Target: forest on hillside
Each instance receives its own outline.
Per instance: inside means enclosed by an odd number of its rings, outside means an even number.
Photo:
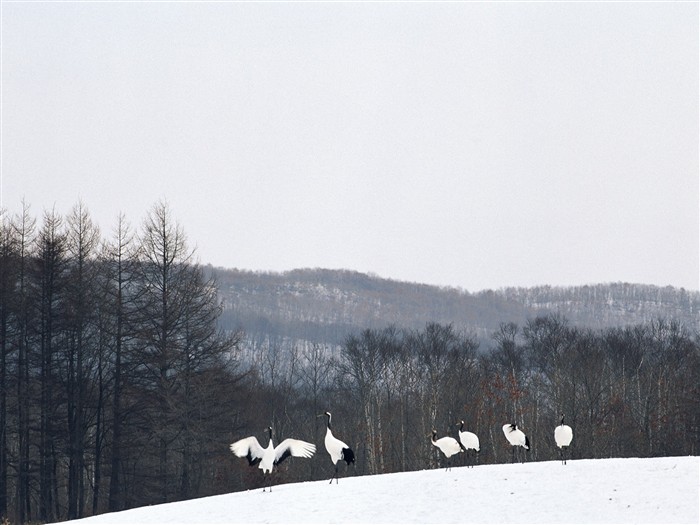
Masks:
[[[228,330],[244,329],[247,342],[251,347],[269,341],[288,347],[320,344],[329,349],[338,350],[347,336],[367,328],[382,328],[391,324],[402,329],[420,329],[430,322],[450,324],[457,330],[473,334],[482,349],[488,349],[493,332],[504,322],[522,324],[535,317],[556,314],[563,316],[574,326],[598,329],[647,323],[659,318],[675,319],[692,331],[700,329],[700,292],[674,288],[640,284],[614,283],[563,287],[543,286],[470,292],[460,289],[397,281],[347,270],[303,269],[280,273],[249,271],[207,267],[206,272],[216,278],[223,304],[220,326]]]
[[[242,315],[228,330],[221,321],[227,305],[219,282],[193,258],[182,229],[163,202],[155,204],[137,230],[122,217],[111,235],[104,236],[80,202],[65,218],[49,210],[37,222],[28,209],[0,222],[0,455],[0,517],[15,523],[58,521],[146,505],[261,487],[261,472],[230,453],[228,444],[253,434],[266,446],[265,428],[272,425],[275,442],[291,436],[317,444],[313,459],[288,459],[275,470],[274,483],[329,478],[334,469],[323,447],[325,420],[317,415],[331,410],[335,434],[355,450],[356,463],[340,475],[357,475],[437,468],[443,458],[430,441],[430,433],[456,436],[458,421],[481,438],[480,464],[510,461],[511,452],[500,427],[515,422],[528,435],[532,446],[525,459],[535,461],[557,458],[552,436],[563,412],[574,431],[573,458],[697,455],[700,438],[700,335],[696,328],[672,316],[605,328],[582,327],[557,314],[529,315],[497,324],[485,338],[439,317],[407,328],[381,317],[361,317],[362,294],[381,303],[376,279],[364,279],[365,292],[349,296],[350,309],[331,314],[347,330],[333,347],[307,338],[304,345],[288,344],[285,338],[251,330],[257,337],[247,337],[249,318]],[[508,302],[493,295],[494,306],[509,309]],[[292,312],[282,309],[277,315],[292,321]],[[277,303],[260,290],[261,302]],[[329,287],[317,286],[319,293],[328,294]],[[355,303],[360,321],[350,314]]]

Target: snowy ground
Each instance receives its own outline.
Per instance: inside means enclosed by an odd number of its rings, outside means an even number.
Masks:
[[[272,493],[264,493],[259,489],[183,502],[146,507],[73,521],[89,525],[117,523],[399,523],[700,523],[700,457],[672,457],[649,459],[570,460],[566,466],[556,462],[546,462],[453,468],[449,473],[442,469],[372,476],[341,478],[338,485],[320,481],[273,486]]]

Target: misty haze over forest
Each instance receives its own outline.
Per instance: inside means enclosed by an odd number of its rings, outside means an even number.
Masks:
[[[286,347],[297,345],[320,344],[331,349],[341,346],[346,336],[368,328],[383,328],[389,325],[410,329],[422,329],[429,322],[451,324],[456,330],[474,334],[484,350],[489,346],[493,334],[501,323],[515,323],[519,325],[538,316],[556,314],[569,321],[571,325],[596,329],[632,325],[659,319],[676,319],[690,330],[700,330],[700,293],[679,288],[627,283],[606,283],[566,287],[541,286],[528,288],[505,288],[472,293],[459,289],[398,281],[348,270],[302,269],[281,273],[207,267],[206,271],[215,277],[224,308],[219,323],[227,330],[242,329],[251,345],[272,343]]]

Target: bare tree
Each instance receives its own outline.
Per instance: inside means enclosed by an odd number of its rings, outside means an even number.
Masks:
[[[67,218],[66,247],[67,266],[65,306],[66,315],[65,328],[67,335],[66,350],[67,372],[67,411],[69,439],[68,518],[72,519],[84,516],[86,495],[85,482],[85,449],[88,437],[88,386],[95,384],[90,374],[97,369],[92,361],[96,359],[96,341],[97,329],[95,321],[98,292],[96,256],[100,238],[99,229],[93,222],[86,207],[79,201]],[[99,486],[99,462],[96,462],[96,482]]]
[[[519,330],[515,323],[502,323],[497,331],[493,336],[497,346],[492,352],[491,356],[504,383],[504,387],[507,391],[510,404],[504,411],[504,415],[514,422],[521,421],[523,415],[522,400],[524,396],[524,377],[526,370],[525,351],[517,342]]]
[[[224,355],[231,350],[232,339],[224,337],[215,324],[221,309],[214,280],[205,281],[202,269],[194,263],[193,251],[188,248],[183,228],[174,221],[167,203],[160,202],[154,206],[144,222],[141,238],[140,286],[142,290],[137,298],[139,330],[137,370],[139,374],[140,387],[147,396],[142,416],[148,418],[145,422],[157,443],[155,468],[157,485],[156,489],[160,501],[168,501],[174,497],[185,497],[189,492],[189,469],[193,461],[191,443],[194,421],[192,414],[198,408],[193,402],[192,381],[204,371],[220,364]],[[170,460],[175,453],[182,455],[179,462]],[[174,472],[173,466],[180,464],[180,472]]]
[[[59,348],[65,342],[61,336],[61,325],[65,323],[65,311],[59,307],[65,302],[66,238],[62,229],[63,219],[53,211],[44,213],[44,220],[37,239],[38,246],[34,274],[34,281],[36,288],[38,310],[40,349],[40,361],[34,365],[40,370],[39,386],[40,390],[39,482],[40,489],[39,508],[39,518],[43,521],[53,521],[58,515],[57,487],[58,483],[56,476],[58,446],[62,437],[59,432],[59,405],[56,401],[59,366],[66,368],[66,363],[60,361]]]
[[[16,240],[17,261],[15,330],[12,337],[14,346],[17,350],[17,377],[16,381],[17,411],[17,426],[16,437],[18,453],[17,466],[17,480],[15,484],[15,517],[21,523],[31,518],[30,491],[30,449],[29,420],[32,403],[30,396],[29,373],[29,354],[31,339],[32,314],[34,307],[34,298],[32,294],[31,277],[32,261],[35,251],[35,236],[36,220],[29,214],[29,205],[23,201],[21,213],[14,217],[10,225]]]
[[[8,367],[15,368],[10,362],[13,346],[10,341],[12,337],[12,328],[16,314],[16,298],[18,294],[17,286],[19,257],[15,232],[4,212],[0,209],[0,269],[0,327],[0,519],[7,518],[8,514],[8,428],[9,424],[8,401],[8,393],[10,386]]]
[[[397,330],[391,326],[383,330],[365,330],[359,337],[350,335],[342,348],[337,372],[350,387],[360,412],[365,433],[365,441],[363,446],[367,459],[367,471],[371,474],[384,472],[386,468],[384,451],[385,441],[383,430],[383,398],[382,394],[385,390],[384,383],[387,377],[387,367],[391,365],[392,356],[399,347]]]
[[[108,509],[112,511],[123,510],[125,503],[122,487],[122,475],[123,427],[125,412],[123,397],[124,371],[124,363],[126,348],[134,340],[133,322],[129,322],[135,311],[137,260],[135,236],[123,214],[119,214],[111,242],[104,246],[102,255],[104,275],[105,301],[107,309],[112,313],[110,320],[105,328],[112,348],[112,415],[109,492]]]

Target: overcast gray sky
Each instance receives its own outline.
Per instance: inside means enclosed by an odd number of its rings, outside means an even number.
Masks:
[[[625,3],[47,3],[2,2],[2,207],[15,214],[24,198],[37,218],[52,207],[64,215],[81,199],[107,236],[121,211],[137,227],[154,203],[165,198],[203,263],[255,270],[283,271],[300,267],[346,268],[402,280],[461,287],[471,291],[515,285],[573,285],[620,281],[699,288],[699,3]]]

